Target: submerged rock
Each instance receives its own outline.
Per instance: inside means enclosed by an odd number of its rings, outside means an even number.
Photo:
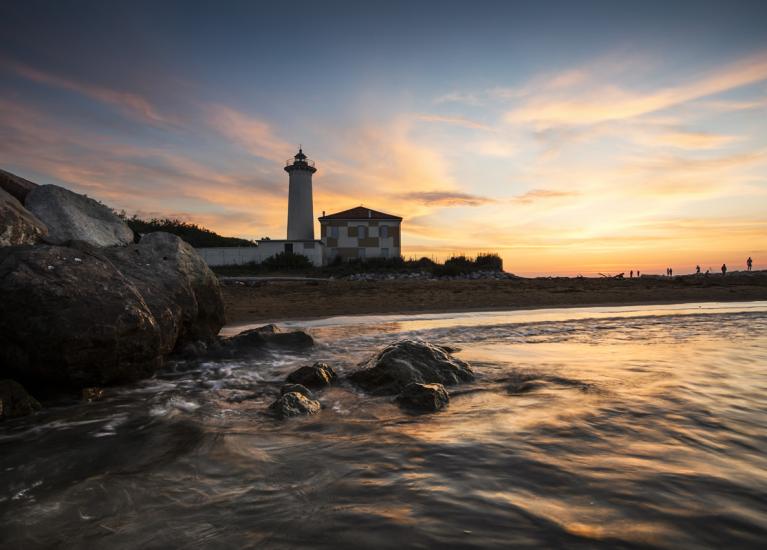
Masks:
[[[410,383],[454,385],[474,380],[474,374],[471,368],[466,362],[454,357],[444,348],[419,340],[403,340],[388,346],[367,362],[363,368],[350,374],[348,378],[357,385],[374,394],[397,394]]]
[[[423,412],[434,412],[445,408],[449,403],[449,396],[445,388],[442,384],[428,384],[412,383],[407,385],[397,397],[396,401],[402,408],[414,411]]]
[[[80,388],[130,381],[152,374],[162,363],[160,329],[152,313],[137,288],[105,257],[69,247],[40,245],[32,247],[0,247],[0,376],[12,377],[30,387],[37,386]]]
[[[47,233],[47,229],[44,224],[31,213],[23,207],[21,203],[14,197],[0,187],[0,246],[12,246],[38,243]]]
[[[41,409],[41,405],[37,400],[27,393],[23,386],[13,380],[6,379],[0,381],[0,420],[29,415]]]
[[[45,237],[45,242],[60,245],[66,244],[70,241],[81,241],[100,247],[125,245],[134,242],[134,232],[108,207],[84,195],[78,194],[61,187],[53,185],[43,185],[34,188],[26,196],[24,206],[44,223],[48,229],[48,233]]]
[[[299,384],[286,384],[281,387],[280,391],[282,395],[293,392],[302,394],[309,399],[314,399],[314,395],[308,388],[303,385]]]
[[[102,251],[137,288],[160,326],[161,340],[161,353],[166,354],[189,343],[205,351],[205,343],[213,339],[225,323],[223,299],[217,278],[193,247],[175,235],[161,232],[144,235],[139,243],[121,247],[112,247]]]
[[[293,331],[287,332],[283,331],[273,324],[269,324],[258,328],[244,331],[224,341],[225,347],[234,348],[239,351],[246,351],[250,349],[256,349],[267,347],[271,347],[297,349],[307,348],[314,345],[314,340],[310,335],[302,331]]]
[[[322,388],[330,385],[336,380],[337,376],[331,367],[324,363],[318,362],[311,366],[304,366],[289,374],[286,380],[290,383],[303,385],[308,388]]]
[[[279,418],[285,418],[303,415],[310,415],[318,413],[321,408],[321,404],[317,401],[297,392],[290,392],[284,394],[272,404],[269,408],[270,413]]]

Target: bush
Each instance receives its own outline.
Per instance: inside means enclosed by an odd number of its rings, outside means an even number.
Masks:
[[[195,248],[206,247],[242,247],[257,246],[253,241],[232,237],[225,237],[203,227],[176,219],[162,218],[164,219],[153,218],[149,220],[143,220],[134,215],[129,218],[122,212],[118,214],[133,231],[138,235],[159,231],[170,233],[178,236]]]
[[[474,261],[474,264],[477,270],[499,271],[503,271],[503,260],[498,254],[492,253],[483,253],[478,255]]]
[[[290,252],[281,252],[266,259],[260,264],[263,269],[268,270],[287,270],[291,271],[296,270],[304,270],[311,269],[313,266],[309,258],[301,254],[297,254]]]

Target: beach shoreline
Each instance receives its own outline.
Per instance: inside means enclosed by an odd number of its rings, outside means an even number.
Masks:
[[[558,278],[517,279],[505,281],[490,280],[366,281],[262,281],[252,285],[227,285],[222,288],[226,307],[227,326],[244,326],[249,324],[307,320],[346,315],[395,315],[469,312],[510,311],[553,308],[680,304],[703,302],[741,302],[767,300],[767,272],[751,272],[722,276],[624,279]]]

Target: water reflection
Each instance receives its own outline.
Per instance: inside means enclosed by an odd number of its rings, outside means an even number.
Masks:
[[[105,402],[66,405],[45,411],[37,421],[19,420],[0,427],[0,506],[2,547],[251,548],[308,546],[334,548],[563,546],[568,547],[760,547],[767,533],[767,303],[594,308],[526,312],[328,320],[303,323],[320,343],[311,354],[282,355],[250,360],[178,364],[156,379],[114,392]],[[454,391],[450,407],[440,414],[417,417],[404,415],[386,398],[369,398],[345,384],[322,393],[323,411],[316,417],[277,423],[262,414],[288,371],[313,360],[326,360],[345,373],[383,344],[406,335],[460,347],[459,356],[475,365],[478,382]],[[520,381],[533,384],[518,392]]]

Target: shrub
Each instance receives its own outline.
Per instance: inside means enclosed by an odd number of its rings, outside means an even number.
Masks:
[[[261,263],[261,267],[266,270],[304,270],[311,269],[313,266],[309,258],[301,254],[297,254],[290,252],[281,252],[266,259]]]
[[[479,270],[484,270],[503,271],[503,260],[497,253],[483,253],[478,255],[474,261],[475,267]]]

